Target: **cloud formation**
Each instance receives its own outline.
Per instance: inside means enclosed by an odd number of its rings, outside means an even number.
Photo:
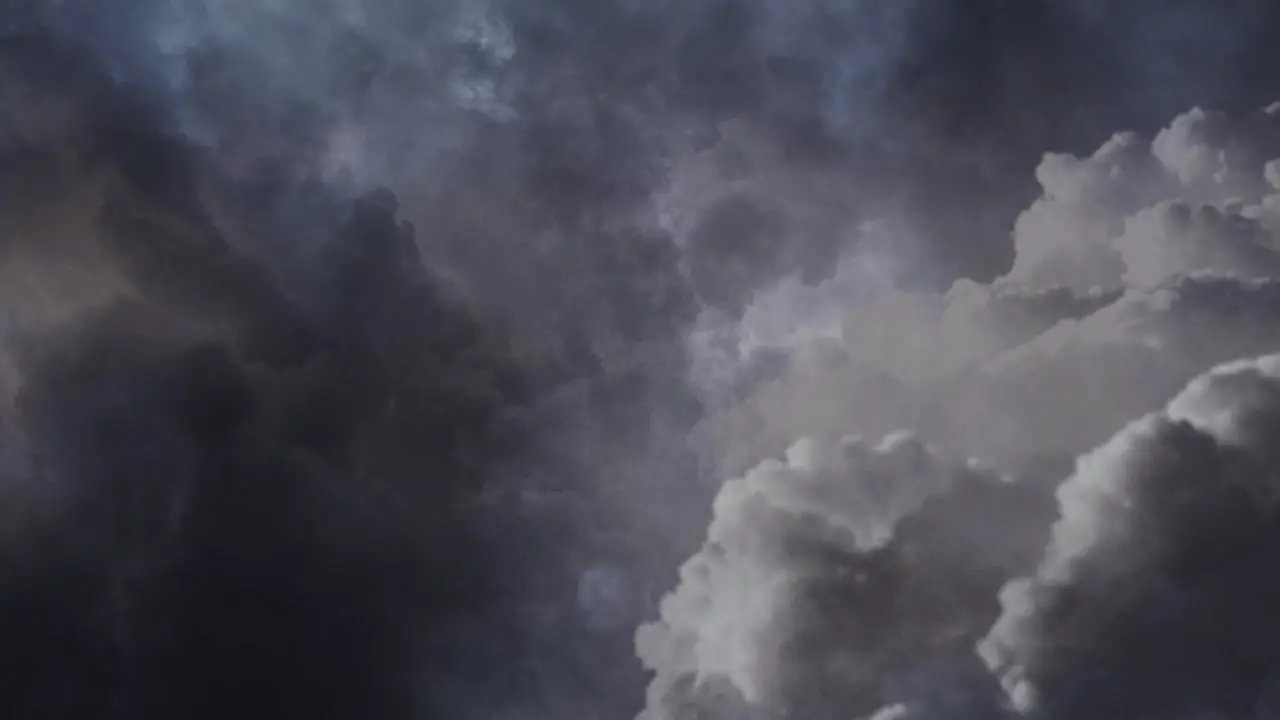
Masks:
[[[1016,709],[1046,717],[1269,716],[1274,713],[1277,646],[1270,609],[1276,585],[1270,559],[1276,544],[1276,437],[1280,429],[1280,358],[1274,355],[1221,366],[1195,380],[1163,410],[1133,423],[1101,447],[1081,457],[1074,473],[1058,490],[1061,515],[1037,572],[1007,585],[1001,594],[1003,615],[980,645],[981,655],[1001,679]]]
[[[486,535],[466,514],[531,438],[499,432],[504,409],[529,403],[527,377],[486,340],[475,319],[433,285],[418,261],[412,228],[397,219],[394,195],[377,191],[349,201],[319,188],[295,187],[312,209],[305,222],[283,222],[286,205],[246,205],[210,158],[157,128],[146,106],[47,35],[31,35],[3,46],[1,85],[6,96],[0,140],[0,176],[4,176],[4,313],[0,344],[5,366],[0,428],[5,520],[1,705],[11,717],[362,717],[397,717],[439,706],[444,673],[420,680],[433,662],[458,655],[484,636],[447,639],[441,630],[507,601],[487,585],[497,573]],[[281,257],[259,238],[286,231],[307,253]]]
[[[1164,328],[1169,297],[1220,297],[1220,312],[1196,315],[1203,298],[1169,306],[1220,334],[1161,332],[1201,354],[1116,397],[1115,427],[1238,341],[1247,325],[1267,344],[1267,318],[1240,309],[1266,294],[1257,247],[1276,226],[1274,202],[1249,200],[1252,185],[1210,180],[1220,164],[1213,150],[1158,164],[1208,190],[1186,198],[1188,220],[1154,215],[1114,249],[1139,271],[1092,295],[1075,287],[987,285],[1010,265],[1007,229],[1035,193],[1031,172],[1046,146],[1080,152],[1120,125],[1151,131],[1176,108],[1216,101],[1234,110],[1255,104],[1273,69],[1275,12],[1208,1],[1153,24],[1162,2],[1141,3],[1146,13],[1061,2],[755,2],[511,1],[131,2],[16,0],[0,3],[0,496],[4,517],[0,713],[8,717],[627,717],[642,703],[644,677],[632,654],[632,631],[700,542],[719,477],[738,476],[803,435],[917,428],[952,457],[1076,446],[1114,429],[1090,392],[1059,441],[1047,442],[1051,394],[1016,393],[988,377],[1045,330],[1119,306],[1101,320]],[[943,551],[973,517],[953,500],[928,502],[896,524],[879,556],[924,608],[891,627],[981,626],[935,607],[936,593],[903,537]],[[948,670],[924,669],[881,641],[861,657],[897,678],[890,689],[849,688],[858,712],[885,701],[885,717],[970,703],[915,693],[916,683],[956,689]],[[1230,122],[1190,119],[1149,155],[1234,142],[1224,161],[1241,177],[1276,177]],[[688,433],[707,411],[770,406],[766,441],[706,443],[715,473],[689,452]],[[988,706],[998,686],[962,647],[976,635],[948,631],[907,644],[952,657],[986,689],[958,694]],[[989,618],[1000,573],[982,571],[955,611]],[[795,704],[803,678],[784,673],[761,698]],[[1207,282],[1167,276],[1206,266],[1254,279]],[[990,493],[1043,508],[1043,492],[1004,485]],[[698,688],[732,708],[733,684],[710,678]],[[1151,244],[1164,225],[1186,228],[1176,249]],[[912,529],[915,517],[952,517],[952,530]],[[843,696],[833,679],[805,707]],[[1159,47],[1160,68],[1130,49]],[[848,654],[817,642],[814,657]],[[972,275],[944,298],[933,290]]]
[[[704,547],[687,563],[658,620],[637,634],[637,654],[655,674],[644,718],[688,718],[703,713],[799,714],[808,717],[938,716],[1131,717],[1267,716],[1273,711],[1276,664],[1266,616],[1273,502],[1271,482],[1280,382],[1277,285],[1280,242],[1273,219],[1280,119],[1272,106],[1242,117],[1193,109],[1148,141],[1131,132],[1117,135],[1089,158],[1048,154],[1037,173],[1044,193],[1022,216],[1012,234],[1018,254],[1009,273],[988,284],[960,280],[944,295],[899,290],[859,295],[811,289],[826,309],[792,316],[795,325],[815,317],[814,331],[779,336],[767,349],[783,358],[772,377],[728,402],[700,428],[707,456],[731,471],[762,463],[722,486]],[[876,435],[908,426],[938,445],[927,450],[892,433],[883,445],[847,440],[845,455],[824,439],[852,430]],[[727,335],[745,348],[758,338],[751,308]],[[941,459],[956,455],[983,457],[1003,473]],[[767,459],[796,436],[808,436],[779,460]],[[895,464],[905,446],[917,448],[914,462]],[[931,606],[934,591],[948,602]]]
[[[1197,110],[1182,115],[1149,141],[1131,132],[1117,135],[1089,158],[1047,154],[1037,174],[1044,193],[1021,216],[1012,232],[1017,255],[1009,272],[988,285],[961,279],[943,294],[902,291],[849,293],[839,291],[840,277],[817,286],[818,310],[758,295],[760,308],[804,308],[772,319],[773,324],[793,328],[788,336],[773,335],[772,349],[793,356],[794,369],[775,374],[744,401],[736,399],[702,422],[709,453],[731,473],[782,448],[791,438],[815,432],[885,432],[909,426],[964,452],[997,460],[1043,453],[1075,453],[1102,441],[1134,417],[1153,410],[1194,375],[1220,362],[1277,348],[1270,302],[1280,251],[1273,215],[1278,195],[1264,158],[1280,151],[1280,122],[1274,106],[1239,118]],[[742,356],[760,352],[759,314],[750,306],[742,321],[723,333]],[[817,350],[805,337],[821,337],[823,364],[804,361]]]
[[[704,547],[681,568],[681,585],[663,600],[660,620],[637,631],[637,654],[655,673],[643,719],[685,718],[703,712],[725,717],[741,712],[827,717],[836,711],[857,717],[900,702],[935,712],[990,711],[995,695],[972,654],[975,629],[994,618],[994,590],[1009,571],[1025,565],[1042,540],[1048,506],[1037,494],[975,464],[952,460],[905,433],[874,443],[855,437],[797,442],[782,460],[770,460],[720,488]]]

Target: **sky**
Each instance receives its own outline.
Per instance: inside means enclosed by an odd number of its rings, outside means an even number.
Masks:
[[[0,0],[0,716],[15,718],[372,718],[678,720],[699,718],[1262,719],[1280,715],[1280,590],[1270,559],[1280,548],[1275,442],[1280,425],[1280,107],[1280,9],[1260,1],[756,0],[136,0]]]

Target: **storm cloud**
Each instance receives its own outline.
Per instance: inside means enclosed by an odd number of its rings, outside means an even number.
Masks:
[[[630,717],[645,704],[646,670],[657,670],[650,713],[786,709],[811,715],[993,710],[1002,687],[970,649],[1000,613],[996,592],[1011,576],[1032,574],[1055,508],[1049,490],[1072,455],[1102,440],[1217,361],[1270,349],[1275,166],[1264,103],[1280,95],[1272,85],[1276,12],[1258,3],[1143,2],[1122,10],[1093,3],[738,1],[138,2],[0,2],[0,618],[0,710],[8,717]],[[691,555],[805,581],[779,596],[812,620],[692,615],[663,611],[671,639],[731,630],[759,667],[689,680],[696,662],[654,641],[638,663],[631,642]],[[758,480],[760,523],[729,532],[752,551],[724,557],[703,535],[738,516],[725,495]],[[786,459],[799,489],[747,471],[808,435],[828,450],[850,431],[867,436],[827,455]],[[868,520],[859,479],[921,487],[927,468],[943,481]],[[716,576],[676,594],[735,599]],[[1196,104],[1226,111],[1186,114],[1148,144],[1170,116]],[[824,577],[831,566],[868,580],[854,588]],[[1139,131],[1082,158],[1118,127]],[[795,522],[816,514],[837,519],[828,532]],[[871,439],[904,426],[917,432],[885,443]],[[848,541],[868,521],[878,541]],[[973,454],[1012,468],[969,464]]]

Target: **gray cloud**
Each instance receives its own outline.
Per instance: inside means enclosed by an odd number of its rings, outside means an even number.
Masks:
[[[978,374],[1059,321],[1092,317],[1126,290],[987,286],[1010,265],[1009,226],[1037,192],[1031,173],[1046,147],[1081,153],[1119,126],[1152,132],[1176,110],[1199,102],[1239,110],[1270,94],[1271,37],[1219,2],[1159,32],[1192,49],[1166,56],[1176,82],[1149,83],[1132,49],[1157,25],[1120,8],[1083,21],[1064,3],[920,2],[527,2],[115,3],[3,2],[0,44],[0,395],[7,580],[4,700],[13,717],[263,715],[342,717],[628,716],[641,704],[644,679],[631,654],[631,628],[675,579],[675,565],[698,547],[717,482],[686,442],[707,405],[768,411],[765,443],[732,435],[710,464],[744,470],[804,434],[916,427],[951,446],[982,443],[951,428],[988,423],[1000,406],[920,395],[921,379]],[[1137,232],[1124,241],[1152,285],[1196,295],[1166,275],[1204,264],[1242,274],[1253,250],[1212,251],[1210,205],[1245,238],[1275,232],[1274,202],[1224,203],[1234,185],[1183,200],[1195,220],[1176,251]],[[1244,178],[1267,153],[1228,122],[1189,119],[1185,145],[1212,148],[1223,133],[1237,143],[1225,162]],[[908,679],[887,690],[850,689],[860,711],[923,712],[951,701],[918,699]],[[1214,355],[1206,351],[1124,394],[1116,423]],[[749,328],[756,355],[708,365],[697,343]],[[1176,310],[1209,326],[1262,289],[1224,290],[1219,315]],[[899,305],[850,319],[843,305],[868,302],[895,286]],[[988,618],[994,572],[972,585],[974,618]],[[909,561],[885,560],[911,579],[903,597],[934,596]],[[733,688],[711,680],[698,689],[734,711]],[[1186,346],[1236,332],[1228,322],[1220,335],[1168,332]],[[1192,24],[1217,29],[1212,42],[1178,40]],[[929,293],[963,275],[975,277],[943,298]],[[1202,175],[1213,152],[1178,165]],[[803,682],[792,677],[777,696],[795,699]],[[955,618],[923,610],[921,628]],[[938,652],[959,659],[962,633]],[[859,343],[829,342],[856,325]],[[906,662],[908,678],[939,678]],[[786,348],[816,338],[813,352]]]
[[[898,427],[916,427],[968,454],[1006,459],[1043,453],[1075,453],[1102,441],[1133,417],[1153,410],[1198,372],[1220,362],[1277,348],[1269,302],[1279,246],[1270,217],[1276,191],[1266,178],[1264,153],[1275,152],[1276,117],[1270,108],[1238,118],[1193,110],[1176,119],[1149,141],[1133,133],[1117,135],[1091,156],[1047,155],[1037,173],[1043,193],[1021,216],[1012,233],[1017,255],[1008,273],[987,284],[959,280],[945,295],[904,291],[848,293],[840,290],[841,276],[816,287],[809,306],[791,306],[763,293],[725,336],[747,353],[761,336],[761,318],[791,331],[772,340],[774,348],[795,354],[794,367],[760,386],[754,395],[705,418],[699,432],[730,473],[778,450],[794,437],[817,432],[886,432]],[[831,361],[817,365],[799,359],[811,353],[804,329],[811,327]],[[854,278],[859,266],[851,262],[843,272]]]
[[[764,294],[727,333],[741,348],[773,336],[772,349],[789,359],[773,377],[704,419],[698,437],[708,458],[730,474],[777,453],[796,436],[832,437],[851,429],[874,435],[909,426],[946,448],[925,454],[933,461],[949,452],[984,457],[1023,481],[973,469],[981,479],[883,513],[883,545],[857,544],[835,534],[847,507],[876,502],[859,463],[828,472],[771,459],[722,486],[704,548],[692,557],[654,624],[637,635],[637,653],[655,673],[645,717],[684,718],[745,705],[765,714],[796,712],[811,717],[1002,715],[1011,709],[1054,717],[1249,714],[1271,697],[1270,639],[1249,636],[1267,623],[1254,613],[1250,577],[1265,594],[1265,572],[1235,566],[1235,557],[1265,557],[1270,550],[1265,523],[1274,358],[1232,365],[1192,380],[1224,361],[1276,352],[1276,239],[1270,218],[1276,190],[1269,172],[1276,118],[1272,108],[1242,117],[1191,110],[1148,141],[1135,134],[1117,135],[1092,156],[1049,155],[1038,172],[1043,191],[1014,228],[1017,256],[1009,273],[989,284],[960,280],[944,295],[895,290],[849,294],[831,280],[808,293],[821,310]],[[939,472],[924,460],[885,476],[882,487],[909,497]],[[1050,528],[1052,491],[1075,457],[1100,444],[1056,490],[1062,518]],[[940,586],[951,600],[944,611],[915,596]],[[872,619],[893,641],[880,646],[861,624]],[[980,650],[992,674],[973,667],[975,640],[990,631]],[[759,332],[764,317],[793,331],[771,336]],[[855,570],[866,562],[886,573],[865,582]],[[1125,429],[1130,422],[1162,407],[1190,381],[1166,411]],[[1046,546],[1042,563],[1031,573],[1017,571]],[[791,493],[822,498],[816,503],[783,502]],[[1181,575],[1183,563],[1199,563],[1199,576]],[[1203,574],[1215,562],[1223,584]],[[804,538],[793,555],[790,531]],[[1224,625],[1218,610],[1242,622]],[[867,607],[894,607],[881,617]],[[1217,551],[1219,536],[1234,549]]]
[[[1001,594],[1004,614],[980,647],[981,654],[1000,677],[1017,709],[1050,717],[1188,716],[1192,714],[1270,715],[1276,666],[1275,643],[1267,609],[1274,584],[1267,559],[1274,545],[1274,452],[1277,358],[1270,356],[1219,367],[1194,381],[1162,411],[1130,425],[1109,442],[1079,459],[1075,473],[1057,491],[1062,514],[1036,573],[1009,584]]]
[[[1022,487],[972,463],[952,461],[910,436],[896,435],[874,444],[853,436],[837,441],[806,438],[791,447],[782,461],[769,460],[721,487],[704,547],[681,568],[681,585],[663,600],[660,621],[640,628],[636,641],[639,656],[655,673],[644,718],[685,718],[701,712],[734,714],[734,704],[753,706],[763,715],[795,713],[808,717],[861,716],[898,703],[929,707],[931,712],[991,712],[996,695],[970,653],[976,630],[995,616],[992,592],[1007,572],[1023,565],[1044,539],[1042,529],[1048,506],[1034,487]]]

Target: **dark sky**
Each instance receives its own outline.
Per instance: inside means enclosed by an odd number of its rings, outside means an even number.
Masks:
[[[307,3],[7,0],[0,11],[0,717],[11,718],[631,718],[643,705],[644,680],[630,638],[702,537],[715,486],[683,441],[705,411],[689,381],[684,336],[704,306],[737,313],[753,290],[795,271],[817,281],[857,240],[823,232],[786,244],[766,233],[748,249],[727,240],[760,228],[749,197],[680,245],[649,216],[673,162],[716,143],[724,122],[744,122],[779,151],[788,173],[833,175],[852,188],[841,213],[905,218],[915,240],[894,248],[906,285],[943,289],[959,276],[987,280],[1009,269],[1013,220],[1039,192],[1033,171],[1045,151],[1089,152],[1120,129],[1152,133],[1193,104],[1244,112],[1280,99],[1280,5],[1216,0],[910,0],[895,3],[743,0],[335,0]]]

